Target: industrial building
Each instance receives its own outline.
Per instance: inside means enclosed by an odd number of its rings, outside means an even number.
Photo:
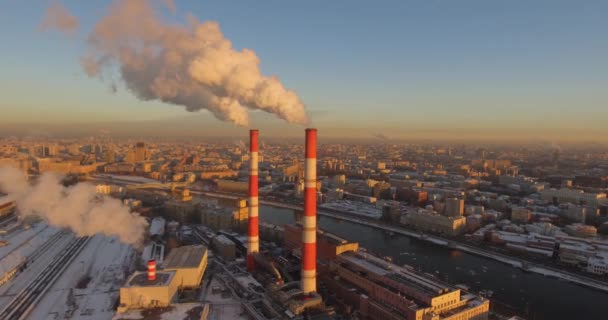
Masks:
[[[330,289],[343,304],[345,308],[357,308],[364,319],[381,319],[434,320],[480,320],[488,318],[489,307],[490,301],[472,294],[464,293],[460,289],[452,288],[437,281],[423,276],[408,268],[398,266],[382,259],[363,252],[349,252],[341,255],[330,263],[330,272],[324,275],[323,279]]]
[[[163,271],[175,271],[176,275],[176,279],[175,280],[180,288],[191,288],[199,286],[207,266],[208,258],[208,251],[206,247],[202,245],[193,245],[189,246],[184,246],[173,249],[165,259],[163,265]]]
[[[235,243],[224,235],[223,234],[219,234],[212,239],[212,244],[215,250],[216,254],[226,260],[231,261],[236,258],[236,247]]]
[[[345,252],[358,250],[358,243],[349,241],[330,233],[328,233],[320,229],[317,229],[317,259],[324,260],[329,260],[334,259],[339,255]],[[284,225],[284,236],[285,240],[284,244],[287,249],[298,252],[302,245],[302,231],[303,229],[301,225]]]
[[[213,203],[206,203],[201,205],[200,212],[201,212],[200,219],[201,223],[209,227],[214,230],[233,230],[238,231],[242,229],[247,221],[247,207],[240,207],[234,208],[222,207]]]
[[[206,247],[202,245],[195,245],[193,246],[184,246],[173,249],[165,259],[163,264],[164,268],[159,272],[156,271],[156,262],[152,260],[148,262],[148,272],[135,272],[127,281],[125,286],[120,289],[120,305],[117,310],[119,313],[124,312],[130,309],[140,309],[169,306],[175,301],[177,292],[183,289],[198,287],[200,284],[207,266],[208,256],[208,251]]]
[[[130,309],[140,309],[169,306],[174,301],[178,288],[178,283],[175,281],[176,271],[160,272],[156,272],[156,262],[152,259],[148,264],[148,272],[136,272],[128,279],[126,285],[120,289],[120,304],[117,310],[119,313],[124,312]]]

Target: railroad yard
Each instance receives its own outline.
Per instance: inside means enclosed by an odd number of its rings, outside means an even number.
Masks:
[[[44,222],[23,223],[14,219],[7,219],[1,225],[1,240],[3,245],[0,249],[0,319],[63,319],[67,318],[90,319],[111,319],[115,313],[117,299],[120,287],[131,270],[136,254],[133,248],[112,238],[101,235],[90,237],[79,237],[71,232],[51,227]]]

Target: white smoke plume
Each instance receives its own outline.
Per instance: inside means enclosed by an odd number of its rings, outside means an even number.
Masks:
[[[55,1],[46,11],[40,26],[40,30],[56,29],[62,32],[70,34],[76,30],[79,24],[78,19],[74,16],[59,2]]]
[[[96,25],[88,39],[88,52],[82,59],[82,66],[89,76],[101,78],[106,72],[112,78],[112,72],[117,69],[127,88],[140,100],[158,100],[168,103],[183,106],[189,111],[207,109],[218,119],[232,122],[245,127],[249,122],[249,109],[265,111],[292,123],[305,124],[309,122],[305,107],[296,93],[285,88],[276,76],[267,77],[261,74],[259,57],[251,49],[235,50],[230,41],[224,37],[217,22],[212,21],[200,22],[190,15],[187,25],[169,24],[161,19],[156,9],[164,7],[174,11],[174,1],[164,1],[164,5],[146,0],[116,0],[111,5],[107,14]]]
[[[144,233],[148,225],[145,219],[137,214],[131,213],[128,207],[124,206],[120,200],[108,197],[101,197],[96,194],[95,186],[85,183],[80,183],[70,187],[64,187],[61,183],[61,176],[53,173],[46,173],[40,176],[38,181],[34,184],[29,184],[22,170],[11,167],[0,167],[0,191],[7,193],[9,198],[16,201],[19,214],[23,217],[34,215],[39,216],[55,227],[70,229],[79,236],[91,236],[97,234],[103,234],[107,236],[117,236],[121,242],[137,246],[142,243]]]

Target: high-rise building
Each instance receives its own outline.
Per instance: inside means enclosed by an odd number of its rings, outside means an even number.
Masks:
[[[115,161],[115,152],[114,147],[112,144],[108,144],[105,150],[104,159],[106,163],[114,163]]]
[[[464,213],[464,200],[456,198],[447,198],[445,202],[445,215],[447,216],[454,217],[458,217],[463,215]]]
[[[137,142],[135,148],[135,162],[139,162],[147,160],[147,151],[144,143],[142,142]]]

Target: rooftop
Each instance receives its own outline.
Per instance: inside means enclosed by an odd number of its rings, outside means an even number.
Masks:
[[[200,263],[207,251],[207,247],[200,245],[193,245],[189,246],[185,246],[174,248],[166,258],[163,265],[165,269],[192,268],[198,267]]]
[[[147,272],[137,272],[131,276],[127,283],[127,287],[141,287],[164,286],[168,286],[175,274],[175,272],[171,271],[164,271],[162,272],[156,272],[156,279],[152,281],[148,280]]]

